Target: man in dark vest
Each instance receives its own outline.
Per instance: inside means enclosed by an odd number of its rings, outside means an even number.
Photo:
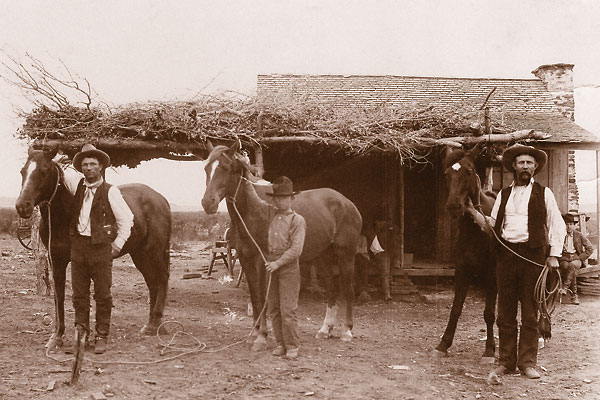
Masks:
[[[559,259],[560,271],[562,279],[562,294],[567,294],[567,290],[570,292],[572,304],[579,305],[579,301],[577,293],[577,270],[581,268],[584,261],[588,259],[592,254],[594,250],[593,246],[586,236],[579,231],[575,229],[575,215],[567,213],[562,215],[565,222],[567,232],[561,258]]]
[[[124,200],[118,187],[110,185],[104,181],[103,172],[110,164],[110,156],[87,143],[73,158],[73,166],[84,176],[69,168],[65,169],[63,180],[67,189],[74,195],[75,207],[70,225],[71,251],[72,296],[75,313],[75,324],[89,333],[90,295],[90,282],[94,281],[94,298],[96,302],[96,317],[95,354],[101,354],[106,351],[107,339],[109,332],[112,303],[111,289],[112,281],[112,259],[119,255],[123,246],[130,235],[133,222],[133,214]]]
[[[496,261],[498,294],[499,366],[490,373],[490,378],[496,381],[498,376],[513,372],[518,367],[522,375],[533,380],[541,377],[536,370],[538,343],[537,305],[534,296],[534,289],[542,268],[516,255],[517,254],[536,263],[554,268],[558,268],[566,231],[565,225],[553,194],[551,190],[534,181],[533,176],[543,168],[547,161],[547,156],[545,152],[530,146],[516,144],[505,150],[502,156],[502,163],[505,169],[514,172],[514,182],[499,193],[488,221],[504,244],[496,246]],[[517,313],[519,301],[521,305],[521,328],[518,336]]]

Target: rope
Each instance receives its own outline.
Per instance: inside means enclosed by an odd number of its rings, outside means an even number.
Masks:
[[[236,198],[239,191],[241,185],[242,179],[248,180],[241,174],[233,197],[228,197],[227,200],[231,204],[247,234],[258,251],[264,263],[266,264],[267,260],[262,250],[250,232],[242,216],[237,207],[236,202]],[[268,273],[268,281],[264,304],[258,317],[253,326],[249,336],[256,330],[264,313],[265,313],[267,306],[267,300],[269,295],[271,283],[272,275],[271,273]]]
[[[157,330],[156,336],[162,348],[160,352],[161,357],[169,351],[180,351],[181,353],[168,357],[154,360],[144,361],[114,360],[97,360],[84,357],[85,360],[94,364],[107,365],[113,364],[126,365],[151,365],[174,360],[189,355],[203,352],[208,353],[215,353],[245,342],[247,338],[241,339],[230,344],[214,349],[208,349],[207,344],[201,341],[190,333],[186,332],[184,326],[179,322],[175,320],[169,320],[160,324]],[[178,328],[168,341],[163,340],[160,335],[161,328],[167,324],[176,324]],[[174,344],[176,339],[183,336],[192,339],[196,344],[192,347],[181,347]],[[73,361],[75,357],[71,357],[64,359],[60,359],[55,357],[50,354],[50,350],[48,347],[45,353],[46,357],[59,363],[65,363]]]
[[[181,353],[170,357],[147,361],[130,361],[126,360],[106,361],[95,360],[85,357],[83,358],[89,362],[102,365],[116,364],[125,365],[151,365],[174,360],[189,355],[203,352],[210,353],[215,353],[245,342],[256,330],[265,311],[267,306],[267,301],[265,301],[262,309],[257,319],[248,335],[242,339],[215,349],[207,349],[207,344],[201,341],[193,335],[185,331],[185,329],[182,324],[175,320],[165,321],[158,326],[156,336],[162,348],[159,355],[163,356],[167,351],[181,351]],[[267,262],[266,258],[262,250],[250,232],[236,205],[236,199],[241,183],[240,179],[233,198],[226,198],[232,205],[241,222],[243,227],[257,249],[265,264]],[[166,324],[175,324],[179,327],[173,334],[167,343],[160,336],[160,330]],[[192,348],[186,347],[181,347],[174,345],[175,339],[180,336],[190,338],[196,342],[196,346]],[[66,363],[74,360],[74,357],[61,360],[49,354],[51,348],[47,347],[45,353],[46,357],[59,363]],[[268,273],[269,278],[267,286],[266,297],[267,299],[270,290],[272,273]],[[48,203],[50,203],[54,196],[58,187],[59,178],[54,192]],[[240,178],[246,179],[242,175]]]
[[[562,281],[558,268],[555,268],[535,262],[519,254],[506,245],[498,236],[495,230],[492,229],[495,239],[506,249],[518,257],[528,262],[543,268],[539,276],[534,289],[534,297],[538,305],[538,310],[540,311],[541,317],[547,319],[549,324],[551,325],[551,316],[555,309],[557,300],[560,301],[560,289],[562,286]],[[547,284],[548,278],[551,272],[554,272],[557,276],[556,284],[553,288],[548,289]]]

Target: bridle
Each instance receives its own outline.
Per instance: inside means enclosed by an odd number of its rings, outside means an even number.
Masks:
[[[46,204],[48,210],[49,210],[58,190],[59,185],[60,187],[60,182],[63,176],[63,172],[59,165],[56,162],[52,161],[53,166],[56,168],[57,172],[57,177],[54,188],[52,194],[48,200],[43,200],[38,204],[40,205],[44,203]]]
[[[264,266],[268,262],[262,250],[249,230],[237,206],[237,198],[243,179],[250,183],[253,183],[243,176],[243,168],[242,171],[239,175],[235,191],[233,196],[226,196],[227,203],[231,205],[240,221],[246,233],[254,245],[262,259]],[[266,300],[253,326],[249,336],[251,336],[255,329],[258,329],[260,324],[261,318],[266,311],[268,302]],[[268,272],[268,280],[265,299],[268,299],[271,285],[272,274]],[[220,166],[227,170],[230,177],[232,173],[231,167]],[[233,161],[228,155],[224,154],[222,155],[231,163]]]
[[[243,180],[244,180],[250,183],[252,182],[243,176],[243,168],[242,171],[239,175],[235,191],[233,196],[227,195],[226,198],[227,203],[231,205],[245,230],[248,236],[251,240],[258,251],[264,263],[266,264],[267,260],[262,250],[249,230],[237,206],[237,197],[239,193]],[[229,175],[231,175],[232,171],[230,167],[220,166],[227,170]],[[228,156],[228,155],[224,154],[223,155],[230,163],[234,161]]]
[[[52,225],[51,206],[54,199],[57,193],[61,180],[63,177],[63,172],[59,165],[56,162],[52,161],[53,166],[57,169],[57,177],[52,194],[48,200],[44,200],[39,203],[39,207],[40,206],[45,203],[48,217],[48,257],[50,268],[54,270],[53,266],[52,251]]]
[[[502,241],[495,229],[491,229],[494,236],[495,240],[507,250],[517,257],[527,262],[543,268],[538,279],[534,291],[534,297],[538,305],[538,309],[543,318],[547,319],[549,323],[556,304],[557,298],[560,294],[559,290],[562,286],[562,282],[560,274],[557,269],[552,269],[546,265],[538,263],[523,256],[513,250]],[[557,276],[556,285],[548,290],[547,285],[548,276],[553,271]],[[471,199],[474,208],[485,217],[480,201],[479,195],[476,202]],[[481,181],[479,175],[475,173],[476,184],[478,193],[481,193]]]

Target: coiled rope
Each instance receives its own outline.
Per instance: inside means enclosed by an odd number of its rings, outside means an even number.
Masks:
[[[101,361],[84,357],[84,360],[95,364],[106,365],[112,364],[129,365],[151,365],[174,360],[188,355],[202,352],[211,353],[215,353],[245,342],[254,332],[258,328],[261,319],[267,307],[267,301],[265,300],[263,307],[249,334],[243,338],[230,344],[213,349],[208,349],[208,345],[190,333],[186,332],[184,326],[179,322],[175,320],[164,321],[157,329],[156,335],[161,347],[160,355],[162,356],[169,351],[180,351],[180,353],[169,357],[146,361],[112,360]],[[242,224],[243,227],[257,249],[265,265],[267,261],[262,250],[250,232],[236,205],[236,199],[241,183],[242,179],[247,180],[242,175],[235,193],[232,198],[227,198],[231,203]],[[160,335],[161,328],[167,324],[174,324],[178,327],[169,340],[165,341]],[[191,339],[195,342],[195,346],[179,346],[174,344],[178,337],[185,337]],[[59,359],[50,354],[50,347],[48,346],[45,353],[46,357],[60,363],[65,363],[73,361],[75,357],[71,357],[64,359]],[[271,273],[269,273],[266,295],[265,299],[268,298],[271,282]],[[48,203],[53,199],[60,180],[60,177],[56,185],[54,193]]]
[[[496,240],[506,249],[518,257],[528,262],[543,268],[537,280],[534,290],[534,297],[538,306],[541,320],[546,319],[548,323],[548,332],[546,338],[550,337],[549,329],[551,325],[551,316],[555,309],[557,301],[560,301],[560,297],[562,284],[562,280],[558,268],[553,268],[546,265],[535,262],[519,254],[506,245],[498,236],[495,230],[491,229],[492,232]],[[552,288],[548,288],[548,279],[553,272],[557,277],[555,285]]]

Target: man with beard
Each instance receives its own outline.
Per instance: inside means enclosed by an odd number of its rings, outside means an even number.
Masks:
[[[511,374],[518,367],[522,374],[530,379],[539,379],[540,375],[535,368],[537,362],[538,336],[537,306],[534,296],[534,288],[543,268],[533,263],[559,268],[558,259],[561,255],[566,232],[566,228],[552,191],[534,181],[533,176],[543,168],[547,161],[547,154],[543,151],[530,146],[516,144],[505,150],[502,156],[502,165],[514,174],[514,182],[499,193],[488,221],[502,241],[496,248],[496,261],[498,294],[499,366],[490,373],[490,379],[497,381],[499,375]],[[517,321],[517,314],[519,301],[521,305],[521,319],[520,336]]]

